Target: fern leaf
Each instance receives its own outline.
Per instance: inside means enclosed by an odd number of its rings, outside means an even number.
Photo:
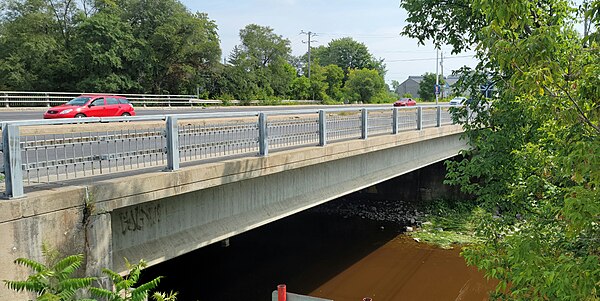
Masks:
[[[76,278],[66,279],[60,282],[59,285],[59,289],[62,290],[75,290],[88,287],[92,285],[93,281],[97,280],[96,279],[95,277],[88,277],[84,278]]]
[[[25,266],[30,268],[36,272],[40,273],[48,269],[45,265],[36,261],[30,259],[24,258],[18,258],[14,260],[14,263],[20,265]]]
[[[66,279],[71,275],[81,266],[83,259],[83,254],[77,254],[75,255],[71,255],[64,258],[57,263],[53,268],[54,271],[58,272],[59,279]]]
[[[156,301],[176,301],[178,292],[175,292],[171,291],[168,295],[164,293],[160,292],[155,292],[152,296],[152,298]]]
[[[109,269],[106,269],[106,268],[101,271],[106,275],[109,276],[111,280],[115,283],[123,281],[124,279],[122,276],[115,272]]]
[[[101,288],[94,287],[90,287],[89,289],[92,295],[93,296],[101,298],[107,300],[115,300],[114,295],[115,297],[115,293],[109,290]]]
[[[155,289],[158,285],[162,277],[158,277],[150,281],[139,286],[133,290],[132,294],[135,294],[139,292],[146,292],[146,293],[153,289]]]
[[[18,292],[24,291],[40,293],[44,290],[44,288],[40,283],[27,281],[14,281],[4,280],[5,284],[9,289],[14,290]]]

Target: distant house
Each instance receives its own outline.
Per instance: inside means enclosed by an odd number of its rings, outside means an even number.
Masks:
[[[423,79],[423,76],[409,76],[408,79],[401,83],[398,87],[395,92],[402,97],[404,95],[408,93],[412,95],[413,98],[419,98],[419,87],[420,83]]]
[[[411,94],[413,98],[420,98],[419,92],[420,84],[423,79],[423,76],[409,76],[408,79],[401,83],[398,87],[395,92],[401,96],[407,93]],[[452,76],[445,77],[446,85],[442,87],[443,97],[452,96],[453,92],[453,85],[458,81],[459,77],[451,75]]]

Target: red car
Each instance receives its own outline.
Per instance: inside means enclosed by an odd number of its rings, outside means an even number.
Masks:
[[[135,116],[135,112],[133,107],[126,98],[122,96],[110,95],[85,94],[77,97],[65,104],[48,109],[43,115],[44,119],[65,118],[101,117],[122,116]]]
[[[399,100],[395,102],[394,102],[393,106],[414,106],[416,105],[416,101],[411,98],[403,98]]]

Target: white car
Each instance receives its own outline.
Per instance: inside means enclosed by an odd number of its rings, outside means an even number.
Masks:
[[[463,105],[467,99],[466,97],[455,97],[448,103],[451,105],[456,105],[454,106]]]

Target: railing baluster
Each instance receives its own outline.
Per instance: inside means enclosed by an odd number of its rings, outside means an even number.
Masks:
[[[365,108],[361,110],[361,139],[367,139],[368,137],[368,110]]]
[[[268,154],[268,143],[267,122],[267,116],[263,113],[259,113],[258,123],[259,131],[259,155],[263,156],[267,156]]]
[[[392,124],[392,134],[397,134],[398,132],[398,108],[393,108],[393,112],[392,117],[393,119]]]
[[[10,124],[3,126],[3,138],[4,166],[6,189],[6,193],[9,198],[19,198],[24,196],[23,185],[22,161],[21,154],[20,135],[19,126]]]
[[[319,110],[319,146],[323,146],[327,145],[327,125],[326,114],[324,110]]]
[[[178,118],[175,116],[168,116],[166,120],[166,125],[167,147],[167,171],[174,171],[179,169],[180,158],[179,153],[179,133]]]

